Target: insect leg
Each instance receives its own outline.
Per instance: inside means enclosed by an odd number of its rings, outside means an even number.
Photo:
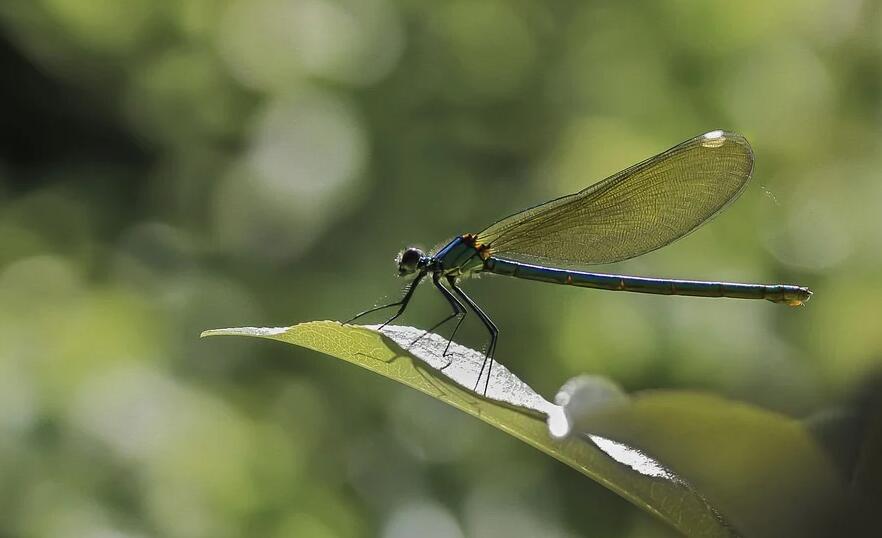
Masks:
[[[449,339],[442,356],[446,357],[448,353],[450,345],[455,335],[463,321],[467,312],[466,308],[459,299],[443,286],[440,281],[441,275],[437,273],[433,275],[433,283],[449,303],[454,312],[442,320],[426,331],[410,344],[411,346],[429,333],[433,332],[441,326],[455,318],[458,318],[456,325]],[[441,370],[446,368],[451,364],[448,362]]]
[[[448,283],[452,289],[478,316],[487,329],[490,335],[490,342],[476,382],[475,389],[476,390],[484,371],[486,365],[488,374],[484,389],[484,396],[488,388],[498,334],[498,329],[491,319],[482,311],[480,307],[457,286],[455,277],[447,276]]]
[[[382,328],[397,318],[403,313],[412,297],[417,286],[426,273],[420,272],[408,287],[402,299],[396,302],[376,307],[363,311],[344,323],[349,324],[359,318],[370,313],[392,307],[398,306],[399,308],[396,314],[384,322],[379,328]]]

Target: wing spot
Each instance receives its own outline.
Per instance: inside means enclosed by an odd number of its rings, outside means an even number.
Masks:
[[[715,148],[720,147],[724,145],[726,141],[726,137],[724,131],[720,130],[716,130],[704,134],[701,138],[701,145],[704,147]]]

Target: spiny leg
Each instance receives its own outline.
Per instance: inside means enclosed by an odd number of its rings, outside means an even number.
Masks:
[[[450,338],[447,339],[447,343],[441,356],[445,358],[450,350],[450,344],[453,343],[453,338],[461,325],[467,313],[466,306],[441,284],[441,276],[436,273],[432,279],[438,289],[453,309],[453,313],[442,320],[429,330],[420,335],[411,345],[415,344],[419,339],[456,317],[458,319],[455,326],[450,334]],[[449,360],[446,364],[438,369],[442,371],[453,363],[453,360]]]
[[[419,273],[416,277],[410,284],[401,300],[389,304],[371,308],[362,312],[344,323],[349,324],[359,318],[370,313],[392,307],[399,306],[399,309],[396,314],[384,322],[380,327],[381,329],[389,323],[393,321],[403,313],[412,297],[417,286],[426,273]]]
[[[478,375],[474,389],[477,390],[478,385],[482,376],[485,366],[488,366],[488,374],[484,389],[485,396],[488,389],[498,334],[498,329],[491,319],[482,311],[480,307],[457,286],[455,277],[447,276],[448,283],[453,290],[461,299],[465,301],[478,316],[487,329],[490,334],[490,343],[487,349],[484,361]]]
[[[402,301],[398,301],[380,306],[376,306],[369,309],[361,312],[355,315],[355,316],[344,322],[344,324],[350,324],[354,321],[364,316],[374,312],[393,307],[400,305]]]
[[[443,354],[446,357],[448,354],[450,346],[455,336],[463,322],[467,313],[465,306],[460,303],[459,304],[462,309],[462,314],[456,324],[449,338]]]
[[[419,283],[427,273],[421,271],[412,282],[406,292],[400,303],[401,303],[398,312],[379,326],[380,330],[388,324],[396,319],[404,312],[410,301]]]
[[[454,318],[459,318],[454,329],[442,355],[443,357],[447,356],[451,342],[463,321],[467,312],[465,305],[455,296],[442,285],[440,281],[441,275],[436,272],[433,276],[433,283],[449,303],[454,312],[423,333],[409,345],[413,345],[429,333],[434,331]],[[442,370],[448,367],[452,363],[449,360],[448,363],[440,369]]]

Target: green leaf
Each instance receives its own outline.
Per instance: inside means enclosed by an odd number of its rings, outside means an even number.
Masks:
[[[635,395],[626,403],[588,412],[574,419],[576,431],[589,431],[648,451],[680,476],[684,478],[746,536],[835,536],[841,525],[852,521],[845,486],[832,461],[801,422],[761,409],[708,394],[658,390]]]
[[[618,441],[592,434],[578,434],[560,438],[569,431],[569,422],[563,407],[550,403],[499,364],[494,364],[486,398],[472,391],[483,362],[483,354],[453,343],[446,359],[443,355],[447,340],[431,333],[411,345],[424,332],[409,327],[387,326],[380,332],[373,327],[341,325],[335,321],[305,323],[285,328],[237,328],[206,331],[201,336],[236,335],[273,339],[318,351],[357,365],[421,391],[480,419],[543,451],[610,489],[644,510],[657,516],[686,535],[700,537],[727,537],[740,535],[709,502],[687,481],[653,458]],[[482,393],[486,376],[480,386]]]

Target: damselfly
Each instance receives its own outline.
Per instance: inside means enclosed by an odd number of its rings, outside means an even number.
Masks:
[[[484,272],[552,283],[609,290],[671,295],[763,299],[792,306],[802,305],[813,294],[806,286],[754,284],[649,278],[585,272],[579,267],[617,262],[641,255],[669,244],[694,230],[717,214],[738,197],[751,177],[754,161],[751,147],[745,138],[735,133],[716,130],[691,139],[573,194],[549,201],[504,218],[480,232],[460,235],[429,255],[414,247],[406,248],[397,258],[399,276],[416,275],[399,301],[364,311],[351,320],[381,309],[398,307],[397,312],[382,325],[392,322],[404,312],[421,280],[430,274],[434,285],[451,306],[453,313],[428,330],[433,331],[453,319],[457,321],[450,339],[454,337],[469,308],[478,316],[491,335],[475,387],[479,384],[485,367],[489,364],[485,391],[489,382],[498,333],[496,325],[458,285],[459,280],[472,274]]]

